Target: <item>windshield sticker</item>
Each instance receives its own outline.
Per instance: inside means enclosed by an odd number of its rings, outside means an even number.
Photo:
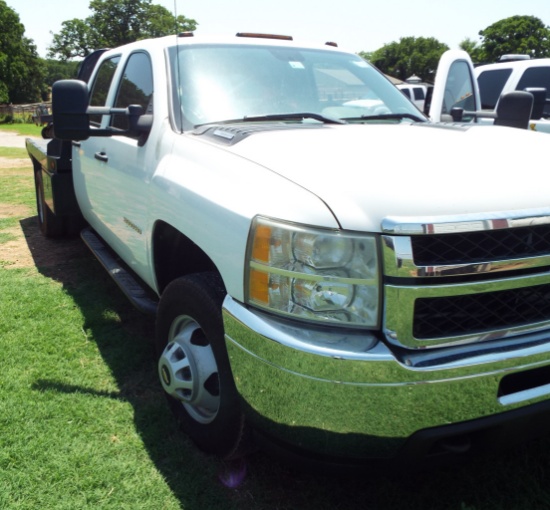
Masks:
[[[289,63],[292,68],[297,69],[305,69],[305,68],[302,62],[294,61],[290,61]]]

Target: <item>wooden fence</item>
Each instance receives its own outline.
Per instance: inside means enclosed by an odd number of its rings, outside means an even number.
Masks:
[[[0,117],[5,118],[9,116],[12,118],[23,118],[27,121],[40,124],[40,118],[51,113],[51,102],[44,102],[40,103],[36,103],[20,105],[0,105]]]

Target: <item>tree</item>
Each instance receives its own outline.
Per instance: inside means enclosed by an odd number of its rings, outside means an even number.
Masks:
[[[480,31],[479,34],[482,38],[481,44],[485,57],[487,61],[495,61],[505,54],[528,54],[533,58],[538,58],[545,57],[550,55],[550,29],[539,18],[532,16],[521,16],[517,15],[501,20]]]
[[[470,56],[474,64],[478,64],[486,61],[485,53],[484,53],[483,49],[479,43],[468,38],[466,38],[459,44],[459,48],[467,52]]]
[[[76,57],[85,57],[96,49],[102,48],[115,47],[142,39],[162,36],[184,31],[196,30],[197,22],[180,15],[176,17],[163,6],[152,4],[152,0],[92,0],[89,5],[92,15],[84,20],[74,19],[63,22],[61,31],[53,36],[53,44],[49,47],[48,57],[53,58],[58,57],[62,60],[66,60]]]
[[[360,53],[360,55],[366,58],[383,72],[404,81],[411,76],[415,75],[419,77],[424,81],[433,81],[434,74],[437,68],[438,62],[441,56],[449,47],[445,44],[438,41],[434,38],[414,37],[404,37],[397,42],[393,42],[385,45],[381,48],[371,53]]]
[[[0,39],[0,103],[22,103],[39,101],[41,97],[43,77],[43,68],[35,46],[32,40],[24,36],[25,29],[16,12],[6,4],[5,0],[0,0],[0,31],[3,35]]]
[[[98,41],[95,40],[94,35],[89,22],[77,18],[62,22],[62,28],[59,34],[53,34],[53,42],[49,49],[47,56],[52,59],[57,56],[64,61],[74,57],[85,57],[96,49],[101,48]]]
[[[75,61],[63,61],[47,59],[48,60],[43,60],[44,70],[45,70],[44,79],[45,84],[49,87],[51,87],[55,81],[66,79],[75,79],[77,76],[79,62]]]

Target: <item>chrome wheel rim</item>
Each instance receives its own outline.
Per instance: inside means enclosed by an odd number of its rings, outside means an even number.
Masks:
[[[219,410],[220,400],[218,369],[214,354],[206,336],[199,324],[192,318],[186,315],[180,315],[174,320],[170,328],[167,346],[160,357],[158,365],[159,375],[164,390],[172,397],[179,401],[191,417],[199,423],[206,424],[214,420]]]

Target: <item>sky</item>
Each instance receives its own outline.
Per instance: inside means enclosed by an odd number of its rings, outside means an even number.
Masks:
[[[550,25],[550,0],[417,0],[283,0],[152,0],[172,11],[198,21],[197,33],[233,35],[240,31],[271,33],[292,35],[294,39],[320,43],[334,41],[342,48],[355,52],[375,50],[402,37],[433,37],[455,50],[466,37],[479,42],[478,32],[499,20],[515,15],[531,15],[540,18],[546,25]],[[75,18],[84,19],[90,15],[89,0],[5,0],[8,6],[17,12],[25,29],[25,35],[34,41],[41,57],[45,57],[52,40],[52,34],[61,31],[61,22]]]

